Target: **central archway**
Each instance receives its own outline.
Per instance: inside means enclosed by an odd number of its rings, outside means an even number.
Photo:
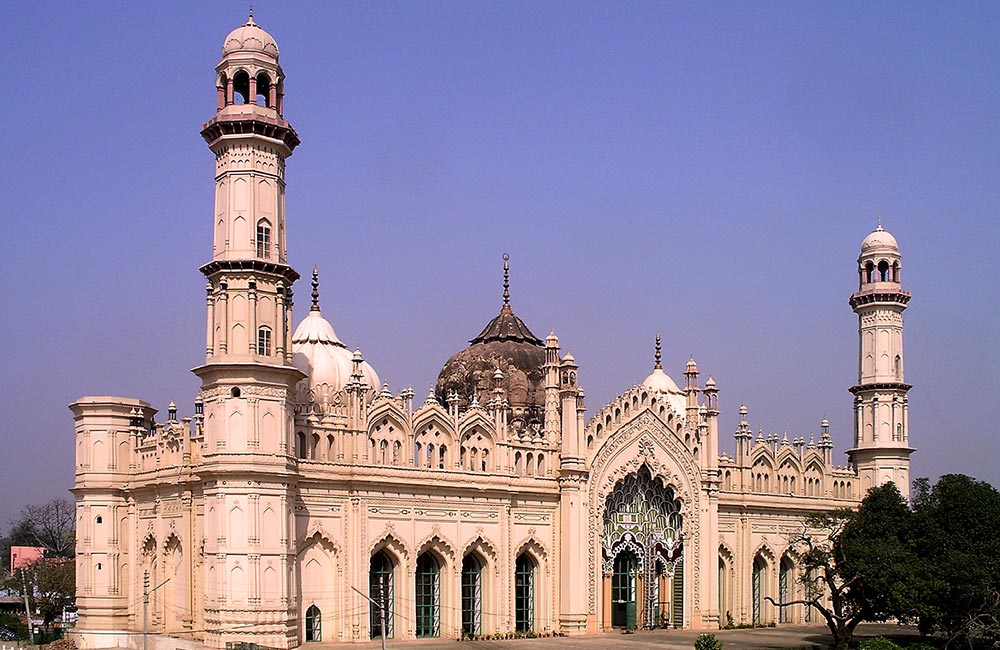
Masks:
[[[661,479],[652,477],[650,469],[645,464],[618,482],[606,499],[603,517],[604,533],[602,538],[603,570],[605,577],[611,580],[610,619],[613,627],[637,627],[651,628],[666,625],[683,626],[683,555],[681,503],[674,493]]]

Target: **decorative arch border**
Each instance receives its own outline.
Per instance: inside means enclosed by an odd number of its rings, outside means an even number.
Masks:
[[[184,547],[183,542],[179,534],[174,530],[170,530],[160,545],[160,549],[163,554],[166,554],[172,540],[176,540],[179,548],[183,550]]]
[[[386,530],[369,544],[369,559],[382,550],[387,550],[395,556],[399,563],[405,565],[408,561],[410,554],[409,550],[405,543],[391,530]]]
[[[309,526],[306,533],[299,539],[296,545],[296,554],[300,554],[307,550],[312,544],[320,544],[324,545],[333,553],[339,556],[342,556],[342,548],[339,542],[326,531],[321,522],[315,522]]]
[[[436,525],[430,535],[424,538],[416,547],[415,557],[418,557],[429,550],[434,552],[442,558],[448,565],[453,566],[455,562],[456,555],[454,547],[441,533]]]
[[[481,409],[468,410],[459,422],[458,433],[458,439],[460,440],[470,428],[479,427],[487,434],[495,444],[497,436],[494,427],[494,423],[489,420]]]
[[[548,555],[548,551],[544,545],[539,541],[535,535],[530,534],[514,547],[516,549],[513,555],[514,560],[522,554],[527,551],[534,557],[535,561],[539,564],[539,568],[545,568],[547,565]]]
[[[152,554],[154,557],[157,553],[157,545],[156,536],[152,528],[152,524],[150,524],[150,528],[142,539],[142,540],[139,546],[140,552],[140,556],[147,556],[151,554],[146,550],[150,545],[150,541],[152,541]]]
[[[690,561],[690,576],[699,576],[701,571],[700,534],[700,471],[689,451],[669,426],[653,411],[646,407],[616,430],[605,432],[603,443],[597,451],[592,462],[589,485],[588,524],[588,602],[590,615],[597,615],[597,579],[602,567],[597,552],[603,526],[603,509],[606,498],[620,481],[644,465],[649,469],[652,478],[661,480],[681,501],[682,528],[685,545],[684,557]],[[692,597],[689,604],[685,602],[685,610],[700,603],[700,581],[693,578],[690,582]]]
[[[498,556],[496,546],[485,537],[482,532],[478,532],[462,546],[462,558],[464,559],[469,553],[476,552],[489,562],[494,564]]]
[[[751,555],[751,567],[754,559],[759,556],[767,563],[767,567],[769,571],[774,569],[776,565],[776,555],[769,545],[766,541],[762,541],[756,548]]]

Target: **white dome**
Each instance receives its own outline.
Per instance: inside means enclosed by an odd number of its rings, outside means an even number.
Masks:
[[[318,309],[313,309],[297,327],[292,338],[293,364],[307,375],[308,389],[312,390],[317,389],[314,396],[317,401],[321,401],[320,392],[328,395],[341,390],[351,381],[354,354],[338,339],[331,324],[324,318]],[[380,390],[381,382],[373,367],[363,360],[361,366],[362,381],[369,387],[368,395],[370,400]]]
[[[252,9],[250,15],[245,24],[231,31],[224,40],[222,51],[224,55],[236,52],[257,52],[266,54],[277,59],[279,52],[275,39],[267,32],[254,23]]]
[[[672,378],[664,372],[662,368],[658,367],[642,382],[642,386],[652,391],[661,393],[667,395],[667,400],[677,415],[684,416],[686,408],[686,395],[679,388]]]
[[[878,252],[893,252],[898,253],[899,250],[897,241],[893,235],[887,231],[879,224],[877,228],[868,235],[863,241],[861,245],[861,251],[862,255]]]

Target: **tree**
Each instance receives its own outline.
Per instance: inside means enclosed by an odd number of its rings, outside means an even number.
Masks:
[[[44,548],[47,556],[64,558],[73,557],[75,548],[75,506],[65,498],[56,498],[42,505],[29,505],[22,509],[20,517],[11,523],[12,529],[19,537],[18,542],[25,543]]]
[[[832,649],[847,650],[857,625],[863,621],[879,621],[894,617],[906,618],[907,604],[911,600],[909,592],[917,565],[910,538],[911,514],[906,502],[893,483],[889,483],[870,491],[857,510],[845,509],[809,515],[801,532],[788,541],[800,560],[801,578],[806,594],[803,599],[779,603],[768,596],[769,601],[778,606],[801,604],[814,608],[824,619],[833,637]]]
[[[72,559],[52,557],[44,557],[16,570],[5,584],[6,588],[20,597],[24,596],[24,586],[26,586],[31,610],[41,614],[44,626],[48,628],[62,613],[63,609],[74,603],[75,589],[75,566]]]
[[[922,632],[941,632],[950,644],[956,641],[986,637],[1000,638],[1000,537],[996,534],[1000,527],[1000,491],[987,483],[962,475],[944,475],[932,488],[926,479],[915,480],[913,504],[916,546],[922,561],[919,576],[919,588],[913,607],[917,612]]]

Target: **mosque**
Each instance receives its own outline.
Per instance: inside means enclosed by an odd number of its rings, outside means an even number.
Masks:
[[[292,328],[293,285],[299,278],[286,252],[285,165],[300,139],[285,117],[283,74],[275,39],[250,19],[226,36],[216,70],[217,108],[200,131],[216,160],[212,258],[200,268],[206,278],[206,357],[194,371],[202,382],[191,417],[180,418],[173,402],[162,420],[150,403],[130,397],[82,397],[73,404],[76,446],[78,643],[84,648],[137,647],[145,640],[158,648],[292,648],[316,642],[490,635],[504,633],[580,635],[618,628],[667,626],[711,630],[727,624],[798,623],[811,617],[801,605],[777,607],[764,600],[802,597],[796,558],[786,543],[808,513],[856,505],[868,488],[891,480],[907,492],[909,457],[907,390],[903,372],[902,315],[911,296],[900,285],[901,256],[895,238],[880,226],[864,238],[855,267],[859,286],[849,301],[859,320],[859,371],[854,393],[854,443],[847,466],[835,466],[827,421],[818,440],[754,435],[743,406],[732,453],[720,450],[719,388],[689,360],[679,384],[662,368],[658,339],[651,373],[594,414],[586,416],[581,385],[586,375],[552,332],[540,339],[512,310],[505,259],[503,299],[496,317],[447,362],[425,398],[407,389],[394,395],[358,351],[340,339],[320,309],[319,278],[312,270],[310,313]]]

